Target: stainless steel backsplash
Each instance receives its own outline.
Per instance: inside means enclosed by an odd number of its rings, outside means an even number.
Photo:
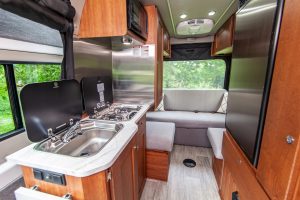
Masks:
[[[75,79],[79,81],[84,77],[105,76],[112,77],[112,59],[111,40],[109,37],[104,39],[87,39],[74,41],[74,48],[75,70]]]
[[[152,102],[154,98],[154,77],[155,55],[155,45],[141,45],[139,42],[135,41],[130,45],[123,45],[121,36],[115,38],[107,38],[87,39],[74,41],[75,73],[76,80],[80,81],[83,77],[106,76],[112,77],[113,90],[114,98],[114,102],[131,103],[135,103]]]
[[[155,45],[140,45],[133,42],[133,44],[129,46],[123,44],[118,41],[118,37],[112,40],[113,75],[114,101],[118,102],[127,103],[131,103],[152,102],[154,98],[154,76],[155,54]]]

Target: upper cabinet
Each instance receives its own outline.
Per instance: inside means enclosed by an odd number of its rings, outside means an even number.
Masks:
[[[110,37],[111,37],[128,35],[138,40],[143,41],[147,40],[148,32],[148,20],[147,14],[142,4],[137,0],[86,0],[83,10],[81,18],[79,33],[80,38]]]
[[[171,57],[171,49],[170,36],[166,28],[163,28],[163,51],[164,49],[163,53],[165,57]]]
[[[158,10],[156,6],[154,5],[147,5],[149,6],[145,6],[146,12],[147,11],[149,19],[149,33],[148,38],[146,44],[151,44],[155,45],[155,52],[154,81],[154,104],[155,108],[157,107],[162,99],[163,95],[162,96],[163,90],[163,66],[164,44],[165,44],[164,39],[165,32],[164,29],[164,24],[161,18]]]
[[[212,50],[211,54],[214,56],[222,55],[227,54],[231,54],[232,52],[232,48],[234,36],[234,35],[235,15],[234,15],[230,17],[223,26],[219,29],[215,35],[213,44],[212,45]]]

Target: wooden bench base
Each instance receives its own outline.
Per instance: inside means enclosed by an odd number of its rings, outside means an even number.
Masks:
[[[170,162],[170,153],[165,151],[146,150],[146,174],[147,178],[155,179],[165,181],[169,180],[168,179],[169,168]]]
[[[220,188],[222,180],[221,181],[222,177],[223,165],[223,160],[217,159],[214,155],[213,157],[213,167],[212,165],[213,170],[217,183],[219,187]]]

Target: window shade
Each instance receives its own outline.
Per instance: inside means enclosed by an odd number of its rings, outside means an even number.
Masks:
[[[0,37],[5,38],[40,44],[53,46],[58,47],[63,47],[61,36],[59,31],[53,29],[46,26],[27,19],[19,16],[7,11],[0,9]]]

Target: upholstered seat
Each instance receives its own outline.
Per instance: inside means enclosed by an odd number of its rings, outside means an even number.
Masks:
[[[173,123],[159,122],[146,122],[146,148],[150,150],[154,150],[171,152],[173,148],[174,139],[175,131],[175,124]]]
[[[224,128],[225,126],[225,116],[224,114],[216,113],[208,113],[200,112],[198,113],[186,111],[162,111],[160,112],[148,112],[147,115],[147,121],[167,122],[171,122],[175,123],[177,129],[178,128],[207,128],[211,127],[218,128]]]
[[[176,144],[207,147],[212,147],[207,136],[207,128],[225,128],[225,117],[227,98],[225,98],[226,90],[222,89],[203,90],[177,89],[164,89],[164,95],[163,102],[160,107],[159,111],[147,113],[147,121],[164,122],[171,122],[175,124],[176,128],[176,132],[174,142]]]
[[[222,149],[223,133],[226,130],[222,128],[208,128],[207,134],[213,150],[214,154],[217,159],[223,159],[222,153]]]

